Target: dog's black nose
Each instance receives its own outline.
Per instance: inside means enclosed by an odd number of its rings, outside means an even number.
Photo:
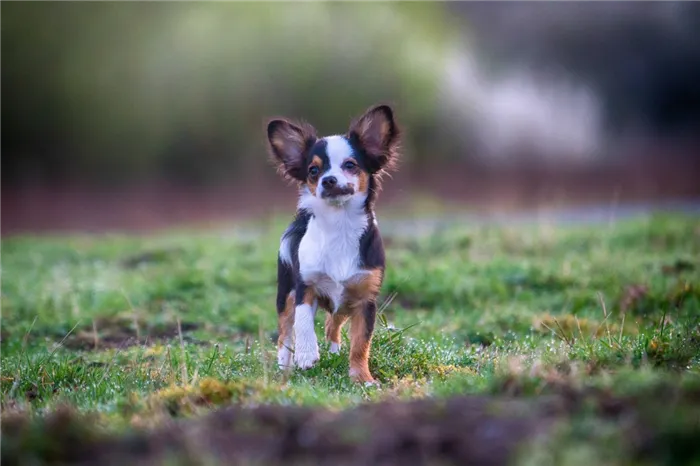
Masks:
[[[334,176],[326,176],[322,181],[322,186],[327,189],[333,188],[337,183],[337,178]]]

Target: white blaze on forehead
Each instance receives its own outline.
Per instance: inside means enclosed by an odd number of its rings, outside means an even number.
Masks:
[[[337,135],[324,138],[326,142],[326,151],[329,161],[331,169],[339,168],[344,160],[352,156],[353,152],[352,148],[346,138],[342,136]]]
[[[349,183],[354,184],[357,188],[357,177],[346,173],[342,170],[342,165],[345,160],[353,155],[353,150],[346,138],[342,136],[337,135],[324,138],[326,142],[326,152],[330,167],[328,171],[322,177],[331,176],[335,176],[339,186],[345,186]]]

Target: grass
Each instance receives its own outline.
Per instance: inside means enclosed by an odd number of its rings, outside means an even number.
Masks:
[[[274,310],[276,249],[285,218],[266,223],[254,236],[238,230],[212,233],[175,232],[156,236],[76,236],[61,238],[11,238],[2,240],[2,362],[1,377],[3,417],[15,414],[37,418],[65,406],[96,416],[96,425],[109,432],[160,426],[174,418],[196,416],[222,405],[254,406],[261,404],[321,406],[340,411],[367,402],[396,399],[437,398],[468,394],[502,394],[523,397],[595,388],[626,396],[664,385],[700,388],[700,223],[697,218],[666,215],[602,225],[568,227],[540,225],[509,227],[463,225],[439,231],[428,237],[396,236],[386,237],[388,267],[369,369],[382,384],[379,388],[356,385],[347,378],[347,335],[340,355],[329,355],[323,343],[319,365],[307,372],[280,373],[275,366],[276,315]],[[585,463],[602,451],[591,447],[607,440],[580,436],[581,424],[571,423],[558,431],[569,440],[562,457]],[[530,459],[554,450],[548,443],[527,453]],[[323,341],[322,318],[316,318],[319,341]]]

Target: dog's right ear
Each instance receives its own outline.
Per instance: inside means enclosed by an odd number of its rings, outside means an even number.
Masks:
[[[306,155],[317,139],[316,131],[311,125],[304,123],[293,123],[285,119],[277,119],[270,120],[267,126],[267,133],[270,153],[278,170],[284,177],[293,179],[297,181],[305,181],[307,177]]]

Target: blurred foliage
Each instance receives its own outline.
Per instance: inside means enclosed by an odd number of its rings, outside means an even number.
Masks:
[[[498,68],[526,65],[539,72],[553,71],[587,83],[603,99],[605,131],[613,133],[631,128],[656,136],[682,136],[697,133],[700,122],[700,95],[697,91],[697,83],[700,79],[700,5],[696,2],[649,2],[648,7],[642,9],[626,2],[519,2],[511,4],[500,2],[455,2],[449,6],[454,13],[463,17],[482,43],[482,52],[490,58],[489,63]]]
[[[208,180],[242,171],[265,176],[264,119],[279,114],[311,121],[322,134],[342,132],[355,116],[377,101],[394,102],[403,125],[413,128],[405,145],[416,155],[432,143],[419,129],[431,124],[435,111],[438,74],[453,29],[440,3],[304,3],[94,2],[18,2],[4,5],[2,18],[3,112],[12,117],[3,119],[3,178],[15,179],[18,174],[55,179],[106,176],[115,179],[147,177],[157,174],[167,177]]]
[[[275,176],[266,164],[263,124],[266,118],[277,115],[307,119],[323,134],[342,132],[353,118],[378,101],[393,103],[406,130],[404,169],[418,173],[445,160],[488,158],[479,144],[498,147],[501,152],[526,152],[528,143],[538,151],[551,151],[561,160],[578,145],[596,147],[627,133],[655,138],[696,136],[700,121],[700,104],[696,83],[700,74],[699,7],[690,4],[663,2],[644,10],[615,3],[461,2],[9,2],[2,13],[3,181],[151,181],[155,179],[208,182],[230,180],[243,173],[250,179]],[[602,115],[591,115],[568,89],[590,88]]]

